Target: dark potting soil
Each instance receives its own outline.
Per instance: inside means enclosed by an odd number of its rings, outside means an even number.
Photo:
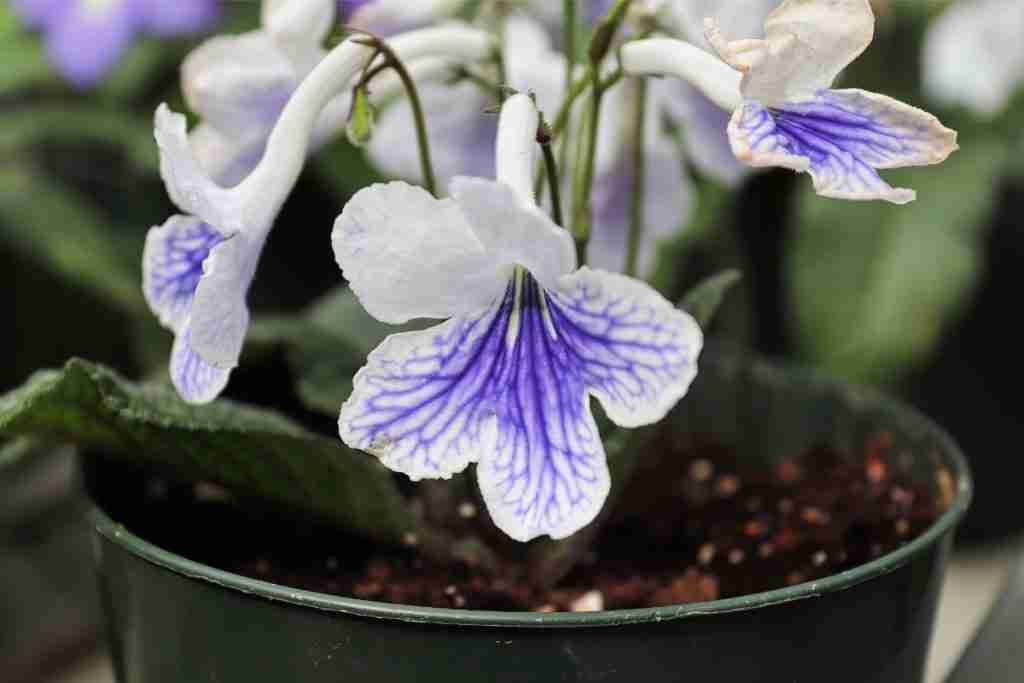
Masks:
[[[891,451],[884,433],[867,444],[861,458],[844,458],[826,449],[816,449],[770,467],[754,465],[719,447],[701,447],[696,453],[675,454],[669,443],[658,467],[638,470],[615,507],[615,513],[584,560],[553,589],[538,589],[522,578],[528,546],[511,546],[517,553],[495,575],[466,567],[438,567],[425,561],[413,551],[382,554],[369,543],[346,538],[303,524],[281,522],[277,517],[255,518],[199,486],[175,491],[159,490],[145,502],[147,514],[120,516],[143,521],[133,530],[170,550],[229,571],[297,588],[378,601],[440,607],[548,612],[635,608],[708,601],[769,590],[821,579],[880,557],[919,536],[952,501],[952,480],[936,486],[913,480],[906,455]],[[459,507],[464,519],[479,515],[477,502],[466,500]],[[189,527],[202,533],[181,534]]]

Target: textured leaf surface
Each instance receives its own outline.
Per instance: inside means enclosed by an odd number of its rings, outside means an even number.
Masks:
[[[0,398],[0,438],[35,435],[65,439],[122,461],[168,469],[188,478],[217,482],[239,495],[256,497],[297,510],[383,542],[397,542],[415,526],[389,473],[373,459],[345,448],[339,442],[314,435],[277,414],[225,401],[198,408],[183,404],[169,387],[131,384],[109,370],[81,360],[71,360],[63,370],[38,371],[24,386]]]
[[[797,335],[804,354],[831,372],[855,381],[884,383],[898,380],[903,373],[927,359],[942,331],[972,299],[981,269],[987,222],[996,198],[1000,171],[1006,158],[1005,148],[996,142],[976,140],[941,166],[888,173],[889,179],[918,189],[919,201],[903,207],[876,202],[858,203],[824,200],[807,191],[802,198],[788,261]]]

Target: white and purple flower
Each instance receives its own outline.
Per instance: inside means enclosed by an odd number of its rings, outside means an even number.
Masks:
[[[184,212],[149,232],[143,258],[143,291],[152,310],[176,336],[170,364],[171,378],[181,397],[191,403],[209,403],[225,388],[231,371],[237,364],[250,319],[246,299],[266,239],[280,209],[299,176],[311,144],[315,141],[325,109],[329,110],[339,93],[346,92],[374,54],[373,48],[346,40],[319,62],[294,91],[275,122],[260,157],[241,182],[227,189],[201,161],[187,132],[185,118],[162,105],[156,113],[156,136],[161,158],[161,173],[172,201]],[[492,48],[487,34],[462,26],[414,31],[394,38],[389,45],[401,59],[438,57],[471,63],[484,58]],[[274,16],[300,31],[325,23],[322,15]],[[222,113],[244,117],[246,112],[225,107]],[[281,5],[270,1],[264,8]]]
[[[527,95],[514,95],[503,106],[497,142],[497,181],[462,176],[451,181],[452,198],[439,200],[403,182],[372,186],[356,194],[334,225],[333,243],[337,261],[366,310],[381,321],[397,324],[416,318],[448,319],[434,328],[390,336],[369,356],[367,364],[355,377],[353,394],[340,411],[339,431],[346,444],[374,453],[387,466],[414,479],[447,478],[476,462],[480,489],[495,524],[521,542],[543,535],[562,539],[588,524],[601,508],[611,486],[604,451],[589,401],[596,397],[613,423],[631,428],[656,422],[685,394],[696,373],[703,338],[696,322],[639,280],[577,266],[573,240],[535,205],[532,192],[538,113]]]
[[[877,170],[939,163],[957,148],[955,132],[944,127],[934,116],[886,96],[859,90],[830,88],[840,72],[867,48],[874,35],[874,15],[868,0],[785,0],[765,21],[765,39],[726,40],[714,19],[707,21],[708,39],[735,72],[709,61],[707,55],[682,42],[659,39],[633,42],[621,50],[626,71],[635,74],[668,73],[684,78],[702,89],[717,105],[734,112],[728,128],[733,151],[740,160],[754,167],[778,166],[811,174],[816,191],[823,196],[856,200],[884,200],[903,204],[916,198],[913,190],[891,187],[878,175]]]
[[[89,88],[104,78],[115,66],[140,35],[168,37],[201,32],[211,26],[220,13],[218,0],[54,0],[13,0],[13,8],[27,25],[42,32],[50,60],[68,82],[80,89]]]

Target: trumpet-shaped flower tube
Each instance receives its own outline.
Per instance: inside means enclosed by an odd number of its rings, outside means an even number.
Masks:
[[[765,39],[727,40],[714,18],[707,21],[707,37],[726,64],[716,63],[710,55],[685,43],[660,39],[631,43],[622,48],[623,67],[631,74],[667,73],[688,80],[721,107],[734,112],[729,125],[730,144],[737,158],[752,166],[779,166],[811,174],[816,191],[823,196],[859,200],[880,199],[902,204],[914,200],[913,190],[891,187],[879,175],[877,170],[939,163],[957,148],[955,132],[944,127],[934,116],[882,95],[859,90],[835,90],[830,87],[841,71],[866,49],[874,35],[874,16],[868,0],[785,0],[765,21]]]
[[[184,212],[149,232],[144,254],[143,290],[153,311],[177,337],[171,361],[172,380],[184,399],[197,404],[213,400],[224,388],[231,370],[237,364],[250,318],[245,300],[266,238],[282,205],[297,180],[324,108],[344,89],[374,55],[374,48],[349,40],[332,50],[295,90],[273,128],[260,161],[241,183],[231,188],[222,187],[203,167],[190,146],[184,117],[162,106],[157,110],[155,134],[160,151],[161,172],[172,201]],[[389,45],[400,58],[440,57],[470,64],[482,58],[492,49],[487,34],[461,26],[412,31],[394,38]]]
[[[696,372],[702,338],[697,323],[642,282],[616,274],[577,267],[573,240],[535,205],[532,191],[538,115],[529,97],[515,94],[503,106],[497,140],[497,181],[459,176],[452,183],[452,198],[441,200],[402,182],[371,186],[357,193],[334,224],[333,243],[337,261],[366,310],[380,320],[396,324],[414,318],[448,318],[428,330],[391,335],[371,354],[339,416],[339,434],[348,445],[371,452],[390,468],[414,478],[448,478],[475,462],[482,495],[494,522],[511,537],[524,542],[543,534],[562,539],[588,524],[599,511],[611,487],[605,454],[589,399],[594,396],[614,423],[631,428],[659,421],[686,392]]]

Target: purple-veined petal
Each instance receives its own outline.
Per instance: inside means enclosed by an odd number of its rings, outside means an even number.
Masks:
[[[735,114],[728,128],[735,156],[753,166],[779,166],[811,174],[817,193],[828,197],[865,200],[880,199],[902,204],[915,199],[913,190],[891,188],[875,170],[940,163],[957,149],[955,132],[946,128],[932,115],[884,96],[859,90],[831,90],[821,92],[812,99],[771,110],[756,102],[746,102]]]
[[[709,18],[706,37],[723,60],[744,73],[740,91],[746,99],[759,101],[769,106],[777,106],[806,97],[831,86],[839,74],[868,47],[874,36],[874,14],[869,0],[785,0],[765,19],[765,39],[753,39],[746,35],[739,40],[728,40],[729,27],[721,27],[715,18]]]
[[[476,236],[499,265],[505,266],[520,265],[525,267],[545,286],[553,286],[559,277],[573,271],[577,265],[574,242],[567,231],[559,227],[540,209],[521,200],[508,185],[496,181],[461,176],[452,180],[452,195]]]
[[[177,215],[172,217],[161,226],[152,228],[147,235],[143,255],[143,293],[152,311],[160,320],[161,324],[176,333],[181,331],[189,317],[196,289],[203,272],[203,265],[211,250],[225,238],[196,217]]]
[[[205,362],[190,346],[191,328],[187,324],[177,335],[172,349],[170,365],[170,375],[174,386],[181,398],[190,404],[205,404],[211,402],[226,388],[232,369],[220,369]]]
[[[332,240],[336,259],[353,291],[370,314],[384,322],[400,324],[416,318],[444,318],[480,310],[503,291],[508,269],[502,274],[501,265],[475,234],[454,200],[437,200],[423,189],[399,181],[364,188],[350,200],[335,223]]]
[[[218,36],[208,40],[191,52],[182,64],[182,86],[189,108],[201,116],[205,124],[213,126],[225,136],[237,140],[249,140],[267,137],[296,86],[301,75],[265,33],[257,31],[234,36]]]
[[[231,369],[237,365],[249,324],[249,312],[246,301],[248,290],[253,278],[265,237],[254,240],[242,232],[222,241],[212,249],[203,266],[203,274],[198,283],[191,311],[189,325],[191,331],[190,346],[206,363],[221,369]]]
[[[80,3],[72,3],[61,16],[50,20],[45,36],[45,43],[49,57],[61,74],[76,88],[87,88],[93,86],[111,71],[135,40],[141,19],[139,7],[130,0],[112,0],[96,8],[90,8]]]
[[[209,28],[220,17],[221,0],[132,0],[145,7],[143,29],[156,36],[169,37],[178,35],[199,33]]]
[[[454,318],[430,330],[393,335],[371,354],[366,367],[356,375],[354,392],[341,411],[338,428],[345,443],[377,455],[386,466],[415,478],[448,477],[476,461],[481,490],[494,522],[510,536],[523,542],[544,534],[562,539],[589,523],[601,508],[610,486],[603,446],[590,409],[588,395],[597,397],[613,420],[625,426],[640,426],[660,419],[685,392],[695,373],[701,342],[698,326],[644,284],[622,277],[585,269],[561,279],[556,292],[547,291],[530,275],[520,269],[500,298],[478,313]]]

